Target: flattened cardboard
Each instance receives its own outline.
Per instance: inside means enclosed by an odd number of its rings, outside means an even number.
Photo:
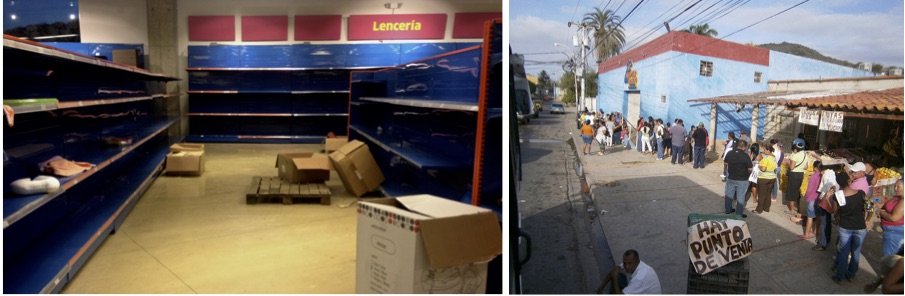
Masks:
[[[370,153],[366,144],[360,141],[353,140],[330,154],[330,158],[347,191],[352,194],[359,197],[366,193],[374,190],[384,181],[384,177],[372,155]]]
[[[194,151],[204,151],[204,144],[198,144],[182,143],[178,143],[170,146],[170,152]]]
[[[419,195],[396,198],[384,198],[359,202],[356,277],[356,293],[414,293],[418,294],[433,293],[486,293],[488,261],[502,253],[502,233],[494,212],[429,195]],[[438,246],[437,243],[454,245]]]
[[[275,167],[277,167],[280,178],[291,183],[301,183],[324,182],[329,180],[330,176],[331,165],[330,161],[325,155],[317,153],[280,153],[277,157]]]
[[[204,151],[177,151],[168,153],[166,160],[166,168],[167,174],[176,175],[199,175],[203,174],[205,167]]]
[[[324,149],[325,153],[330,153],[337,150],[343,146],[344,145],[348,143],[348,137],[337,137],[335,138],[325,138],[324,145]]]

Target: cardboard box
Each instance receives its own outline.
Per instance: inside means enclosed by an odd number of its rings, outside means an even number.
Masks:
[[[395,198],[386,198],[359,202],[357,233],[356,292],[360,294],[389,293],[393,294],[462,293],[486,293],[488,262],[502,253],[502,233],[498,219],[492,211],[466,204],[430,195],[413,195]],[[500,275],[494,275],[492,279],[499,279]]]
[[[278,172],[280,178],[291,183],[306,183],[325,182],[330,179],[331,163],[326,155],[318,153],[280,153],[277,157],[276,165]]]
[[[366,193],[374,190],[384,181],[384,177],[372,155],[370,153],[367,145],[361,141],[353,140],[330,154],[330,158],[347,191],[355,196],[359,197]]]
[[[330,153],[337,150],[348,142],[348,137],[337,137],[335,138],[325,138],[324,145],[324,151],[329,154]]]
[[[135,49],[127,49],[125,50],[112,50],[112,61],[116,63],[133,66],[135,67],[139,67],[139,62],[140,58],[139,51]]]
[[[166,168],[167,174],[174,175],[200,175],[205,171],[204,144],[197,144],[179,143],[177,144],[171,145],[170,150],[166,158]]]
[[[167,174],[174,175],[202,175],[205,169],[204,151],[181,151],[175,152],[171,151],[166,158],[166,168]]]

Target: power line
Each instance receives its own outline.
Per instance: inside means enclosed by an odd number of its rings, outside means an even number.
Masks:
[[[770,19],[781,14],[801,5],[811,0],[805,0],[779,12],[749,25],[733,32],[723,37],[719,38],[714,38],[714,40],[707,43],[696,48],[692,49],[687,52],[683,52],[672,57],[656,62],[652,64],[639,67],[639,69],[643,69],[652,67],[658,64],[669,61],[680,56],[682,56],[700,49],[710,45],[718,41],[720,41],[746,29]]]
[[[683,14],[702,1],[703,0],[699,0],[687,7],[676,15],[663,23],[668,23],[675,19]],[[641,44],[639,43],[652,34],[658,29],[662,27],[663,25],[661,24],[653,30],[652,29],[649,33],[642,37],[638,39],[635,45],[629,46],[626,48],[631,48]]]
[[[673,6],[667,10],[660,14],[660,15],[653,19],[648,23],[641,27],[638,32],[644,31],[644,27],[645,28],[649,26],[656,21],[661,18],[665,15],[670,11],[679,6],[684,0],[678,2]],[[661,24],[657,26],[653,29],[657,29],[663,25]],[[634,42],[634,38],[632,41],[625,43],[628,44]],[[643,35],[645,34],[640,34]]]
[[[634,11],[643,3],[644,3],[644,0],[640,0],[631,10],[624,18],[620,19],[619,24],[618,22],[614,29],[618,29],[622,27],[622,23],[631,16]],[[588,55],[592,52],[595,52],[598,47],[600,46],[600,42],[595,37],[594,47],[587,53],[582,58],[586,60]],[[600,39],[605,40],[612,34],[614,30],[610,30],[609,32]]]

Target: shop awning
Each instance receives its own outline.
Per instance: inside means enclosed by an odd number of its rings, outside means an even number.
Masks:
[[[771,91],[743,94],[729,95],[716,97],[687,100],[690,102],[726,103],[734,104],[785,104],[792,101],[810,98],[815,98],[855,93],[857,91],[851,90],[834,90],[832,91]]]
[[[896,120],[903,120],[903,104],[905,104],[905,88],[900,87],[883,90],[879,90],[865,91],[853,93],[804,98],[799,100],[789,101],[784,103],[788,108],[806,107],[810,109],[819,109],[833,111],[839,111],[846,112],[844,116]]]

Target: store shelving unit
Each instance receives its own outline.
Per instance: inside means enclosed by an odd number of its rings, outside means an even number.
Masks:
[[[179,139],[169,136],[169,130],[179,119],[166,113],[166,101],[178,95],[165,94],[166,84],[175,78],[4,35],[4,100],[20,100],[32,98],[53,98],[37,104],[13,107],[14,125],[8,125],[4,115],[4,201],[4,293],[23,293],[58,292],[81,267],[103,240],[120,225],[137,200],[160,171],[169,144]],[[22,196],[12,192],[8,184],[15,180],[40,175],[38,164],[54,156],[96,164],[92,169],[69,177],[60,177],[61,188],[53,193]],[[114,137],[131,140],[131,144],[112,146],[104,144],[104,137]]]
[[[502,91],[502,37],[501,22],[487,22],[485,30],[484,43],[378,70],[366,71],[353,71],[350,92],[350,137],[368,143],[386,179],[380,188],[386,196],[394,196],[427,193],[492,209],[501,214],[502,178]]]
[[[316,45],[308,44],[280,45],[227,45],[189,46],[189,66],[186,70],[189,74],[189,140],[200,142],[237,142],[318,143],[330,132],[339,135],[348,135],[350,70],[368,69],[398,64],[400,60],[417,58],[429,53],[451,51],[461,44],[455,43],[440,44],[344,44]]]

